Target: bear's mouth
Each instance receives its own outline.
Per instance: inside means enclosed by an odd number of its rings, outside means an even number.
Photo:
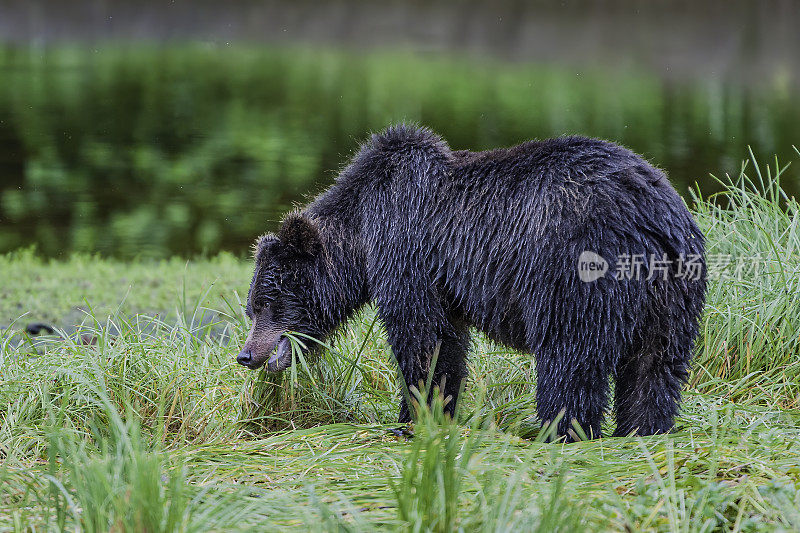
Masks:
[[[279,372],[284,370],[291,366],[292,356],[291,344],[289,338],[285,336],[281,336],[275,348],[271,353],[269,358],[266,363],[266,370],[272,372]]]

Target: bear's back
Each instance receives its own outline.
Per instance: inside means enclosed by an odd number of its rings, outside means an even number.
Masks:
[[[518,224],[527,218],[544,230],[544,226],[566,224],[573,227],[609,222],[618,227],[628,222],[637,225],[668,223],[672,218],[688,214],[683,201],[662,171],[628,149],[607,141],[577,136],[569,136],[539,141],[530,141],[511,147],[478,152],[456,151],[451,152],[452,170],[445,182],[439,184],[441,201],[459,201],[462,206],[472,206],[472,211],[493,211],[502,210],[516,212],[511,216],[494,217],[498,222],[509,221]]]
[[[528,141],[511,147],[475,152],[466,150],[452,151],[454,176],[467,175],[474,177],[485,177],[495,181],[518,182],[528,180],[543,180],[554,185],[561,185],[567,182],[575,182],[596,183],[601,179],[628,168],[638,166],[647,166],[651,170],[660,173],[643,159],[627,149],[609,141],[579,136],[565,136],[550,139]]]

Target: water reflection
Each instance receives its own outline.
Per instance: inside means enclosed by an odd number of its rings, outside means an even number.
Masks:
[[[94,251],[126,257],[246,250],[255,235],[273,227],[282,214],[307,193],[324,188],[367,133],[399,120],[416,120],[441,132],[454,148],[481,149],[572,132],[611,139],[630,146],[667,170],[682,194],[698,179],[705,193],[716,189],[707,172],[736,172],[750,144],[758,155],[791,159],[791,145],[799,142],[800,107],[789,78],[778,76],[755,85],[724,82],[714,78],[691,81],[660,77],[638,68],[558,66],[391,51],[358,54],[297,47],[216,46],[207,44],[106,46],[62,45],[40,47],[8,45],[0,49],[0,252],[35,243],[42,253],[56,256],[72,250]]]

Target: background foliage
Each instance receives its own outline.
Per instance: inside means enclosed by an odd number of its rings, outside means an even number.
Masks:
[[[800,121],[800,105],[780,78],[753,86],[729,85],[714,81],[674,82],[634,69],[570,68],[386,51],[364,54],[316,49],[187,44],[157,47],[0,46],[0,253],[36,243],[38,253],[58,257],[73,251],[91,251],[119,257],[161,257],[227,250],[242,254],[257,234],[273,229],[285,210],[327,186],[368,134],[400,120],[418,121],[442,134],[454,148],[483,149],[569,133],[596,136],[623,143],[666,169],[682,195],[698,179],[705,193],[719,188],[706,174],[711,169],[735,173],[748,144],[758,153],[789,153]],[[787,191],[795,192],[796,182],[786,182]]]

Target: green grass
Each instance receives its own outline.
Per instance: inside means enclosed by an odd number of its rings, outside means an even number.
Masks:
[[[800,409],[800,300],[797,296],[800,286],[800,207],[796,198],[786,196],[780,185],[785,170],[778,162],[760,169],[752,157],[735,181],[722,181],[728,186],[717,202],[698,200],[697,216],[708,239],[708,254],[723,258],[718,264],[722,277],[710,285],[703,336],[699,358],[700,368],[694,374],[692,384],[700,390],[724,395],[735,401],[753,400],[768,404],[774,401],[787,408]]]
[[[762,255],[762,273],[712,280],[697,357],[675,434],[644,438],[608,438],[571,444],[547,443],[535,420],[533,359],[503,350],[478,336],[458,425],[442,420],[439,402],[422,414],[411,440],[392,432],[399,388],[381,327],[372,309],[364,310],[316,360],[297,360],[291,370],[279,376],[243,370],[234,359],[248,327],[239,307],[249,281],[251,265],[227,255],[209,259],[123,262],[82,256],[47,262],[28,250],[0,257],[3,282],[0,306],[0,530],[137,531],[275,530],[540,531],[611,530],[647,531],[800,530],[800,353],[800,305],[796,296],[800,263],[797,201],[783,196],[777,183],[782,169],[752,166],[726,187],[725,198],[697,199],[695,211],[709,239],[709,254]],[[65,338],[26,338],[20,326],[31,321],[51,321],[71,333]],[[95,336],[96,345],[81,344],[79,334]]]

